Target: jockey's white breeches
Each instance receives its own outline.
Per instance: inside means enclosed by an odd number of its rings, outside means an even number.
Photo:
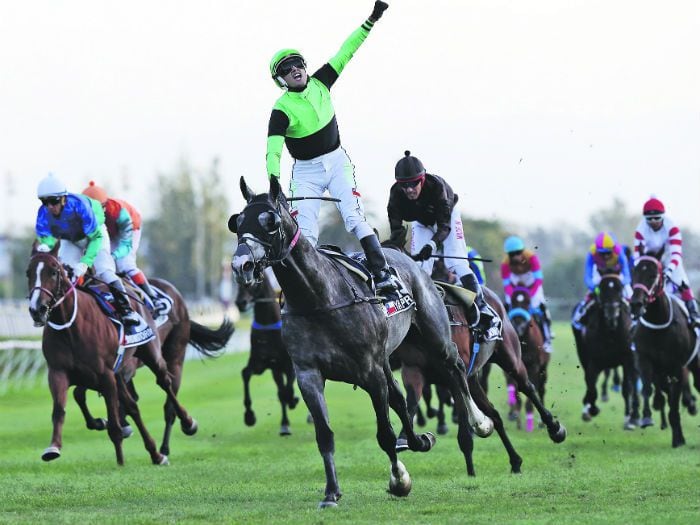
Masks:
[[[115,264],[110,252],[110,244],[108,232],[106,226],[102,225],[101,227],[103,235],[102,244],[95,258],[93,265],[97,278],[107,283],[111,283],[118,279]],[[65,239],[61,239],[58,257],[60,261],[74,268],[80,261],[84,253],[89,240],[85,238],[74,243]]]
[[[289,193],[291,197],[321,197],[327,189],[331,197],[340,199],[336,206],[343,219],[346,230],[361,239],[375,233],[366,220],[361,195],[357,190],[353,166],[343,147],[309,160],[294,160]],[[314,199],[291,202],[291,209],[303,234],[313,245],[317,245],[319,232],[318,218],[322,201]]]
[[[460,278],[466,275],[473,273],[466,259],[468,256],[460,212],[456,204],[450,218],[451,230],[447,237],[442,243],[442,248],[435,253],[450,256],[461,257],[465,259],[452,258],[446,257],[444,260],[446,267]],[[437,230],[437,225],[427,226],[417,221],[413,221],[412,225],[411,246],[410,248],[411,254],[416,255],[427,243],[431,241]],[[429,275],[432,275],[433,266],[435,262],[435,258],[430,257],[428,260],[419,262],[420,267]]]

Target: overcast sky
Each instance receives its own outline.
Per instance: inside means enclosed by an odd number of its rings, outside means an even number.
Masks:
[[[460,196],[463,212],[478,218],[501,218],[515,225],[548,227],[565,222],[585,228],[587,216],[619,197],[635,212],[652,192],[664,200],[669,214],[682,224],[700,230],[700,5],[696,0],[635,1],[597,0],[454,0],[432,1],[395,0],[332,89],[343,144],[356,166],[359,189],[382,222],[394,165],[406,148],[422,160],[429,172],[443,176]],[[280,91],[269,78],[268,60],[280,47],[300,48],[313,72],[335,54],[342,42],[371,13],[372,0],[224,1],[87,1],[25,0],[0,4],[0,175],[5,191],[0,194],[2,233],[15,225],[34,224],[37,182],[51,170],[79,193],[92,177],[148,214],[156,174],[172,171],[182,157],[201,171],[217,156],[233,212],[242,206],[237,179],[243,174],[256,191],[267,188],[264,156],[269,112]],[[284,152],[282,182],[288,185],[291,162]]]

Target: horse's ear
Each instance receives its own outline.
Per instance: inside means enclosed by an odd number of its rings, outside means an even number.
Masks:
[[[243,176],[241,176],[240,181],[240,186],[242,193],[244,197],[248,203],[255,197],[255,193],[249,188]]]
[[[238,225],[237,226],[238,217],[241,215],[238,213],[234,213],[236,214],[231,215],[228,221],[228,229],[233,233],[237,233],[237,229]]]
[[[270,179],[270,197],[273,202],[277,202],[279,197],[282,192],[278,177],[272,176]]]

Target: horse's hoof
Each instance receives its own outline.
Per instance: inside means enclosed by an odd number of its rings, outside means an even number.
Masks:
[[[54,446],[49,446],[51,447],[46,448],[42,454],[41,459],[44,461],[51,461],[60,457],[61,453],[59,448]]]
[[[620,392],[621,390],[621,386],[618,384],[613,384],[611,388],[614,392]]]
[[[409,449],[407,439],[403,438],[397,438],[396,442],[395,447],[396,452],[401,452]]]
[[[483,438],[490,436],[494,430],[494,426],[493,422],[489,417],[485,416],[483,420],[480,423],[473,425],[473,430],[476,435]]]
[[[509,412],[507,416],[509,421],[517,421],[518,419],[518,414],[515,412]]]
[[[630,431],[635,430],[636,428],[636,424],[635,424],[633,419],[628,416],[624,417],[623,430]]]
[[[599,415],[600,411],[600,410],[597,406],[593,405],[591,405],[589,411],[591,416],[595,417],[595,416]]]
[[[555,422],[558,426],[557,430],[553,432],[549,432],[550,439],[555,443],[560,443],[564,442],[567,436],[567,431],[564,425],[559,422]]]
[[[299,397],[294,396],[292,399],[288,404],[288,405],[290,409],[294,409],[297,405],[299,401]]]
[[[159,462],[155,463],[156,465],[161,466],[169,466],[170,464],[169,459],[167,455],[161,455],[161,458]]]
[[[660,426],[661,431],[662,430],[665,430],[668,426],[666,422],[662,422]]]
[[[338,506],[337,501],[329,500],[324,500],[319,503],[318,507],[319,509],[334,508]]]
[[[247,427],[248,426],[254,426],[256,423],[256,417],[254,412],[252,411],[246,411],[244,415],[244,421]]]
[[[433,418],[437,415],[437,411],[433,408],[429,408],[426,410],[426,414],[428,418]]]
[[[446,423],[442,423],[437,426],[437,430],[436,430],[438,435],[446,435],[448,432],[449,428]]]
[[[602,394],[601,397],[601,401],[603,402],[607,402],[609,401],[609,397],[608,394]]]
[[[640,427],[642,428],[646,428],[654,425],[654,420],[650,417],[643,417],[641,420]]]
[[[280,436],[288,436],[292,434],[292,433],[288,425],[282,425],[280,428],[280,433],[279,431]]]
[[[421,440],[424,444],[424,448],[421,450],[424,452],[431,450],[436,443],[436,439],[435,435],[430,432],[423,433],[419,436]]]
[[[181,425],[182,430],[185,435],[191,436],[195,434],[197,434],[196,433],[198,429],[198,425],[197,421],[193,418],[190,426],[188,427],[185,426],[184,421]]]
[[[133,434],[133,430],[131,426],[130,425],[126,425],[121,427],[122,436],[123,440],[128,438]]]
[[[103,418],[97,418],[93,420],[92,425],[87,424],[87,428],[90,430],[103,431],[107,428],[107,420]]]
[[[672,446],[673,448],[677,448],[685,445],[686,443],[684,438],[679,438],[681,439],[674,439],[672,442]]]
[[[307,420],[306,420],[308,424],[313,424],[313,417],[310,413],[308,414],[307,415]]]
[[[416,425],[420,427],[424,427],[426,425],[426,421],[425,417],[421,414],[422,415],[416,416]]]
[[[582,420],[585,422],[590,422],[592,419],[591,415],[587,412],[583,412],[582,415]]]
[[[412,486],[412,481],[408,472],[402,462],[397,460],[396,463],[396,467],[391,467],[390,471],[391,471],[389,488],[389,492],[393,495],[399,497],[406,497],[410,493]]]
[[[689,415],[693,416],[697,415],[697,407],[696,402],[693,398],[686,406],[687,412],[688,410]]]

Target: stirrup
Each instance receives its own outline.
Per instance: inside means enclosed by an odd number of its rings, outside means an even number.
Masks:
[[[122,314],[121,317],[122,322],[126,325],[137,325],[141,323],[141,318],[136,312],[132,310],[132,311]]]

